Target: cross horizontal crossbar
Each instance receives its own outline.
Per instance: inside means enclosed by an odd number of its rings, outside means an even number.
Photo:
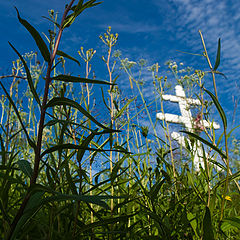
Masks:
[[[174,102],[177,102],[186,101],[186,103],[190,105],[190,104],[195,105],[201,105],[201,104],[200,100],[196,99],[187,98],[179,96],[168,95],[164,95],[162,96],[163,100]]]
[[[182,124],[192,124],[192,122],[188,119],[182,116],[177,115],[173,114],[169,114],[157,113],[157,115],[156,115],[158,119],[167,121],[168,122]],[[202,120],[201,123],[204,127],[209,128],[213,127],[215,129],[220,129],[220,125],[218,123],[214,122],[209,122],[205,120]]]

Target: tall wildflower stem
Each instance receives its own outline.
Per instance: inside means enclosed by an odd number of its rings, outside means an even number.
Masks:
[[[225,145],[226,157],[225,162],[227,170],[226,175],[226,179],[223,194],[223,198],[221,204],[221,208],[220,221],[222,221],[224,215],[224,211],[225,199],[227,193],[229,182],[230,169],[229,162],[229,157],[228,144],[227,140],[228,140],[227,132],[227,128],[226,124],[223,124],[224,130]],[[199,32],[204,50],[204,55],[207,60],[210,70],[211,70],[213,82],[215,94],[216,99],[218,100],[217,90],[216,88],[215,73],[208,55],[204,40],[203,36],[200,30],[199,31]]]
[[[106,64],[109,77],[109,83],[112,84],[113,82],[112,74],[114,69],[115,63],[115,62],[111,67],[110,62],[112,51],[113,46],[117,43],[118,35],[116,32],[115,36],[112,32],[111,34],[111,27],[108,27],[107,32],[108,33],[104,33],[104,37],[100,35],[99,37],[102,41],[108,48],[108,52],[106,61],[104,57],[102,57],[102,58],[105,63]],[[111,85],[109,91],[110,99],[110,103],[109,101],[110,107],[110,123],[111,127],[113,126],[114,122],[114,95],[113,97],[114,87],[112,86]],[[110,173],[112,173],[113,169],[113,153],[114,152],[110,151],[109,161],[110,165]],[[112,200],[111,198],[110,203],[111,214],[113,214],[113,198]],[[112,184],[111,189],[111,193],[113,197],[114,192],[114,188]],[[112,140],[113,136],[113,133],[110,133],[110,137]],[[110,141],[110,144],[112,145],[112,141]],[[109,146],[111,147],[112,149],[112,146]]]
[[[46,112],[46,108],[45,108],[47,103],[49,90],[49,86],[51,81],[51,73],[53,64],[57,51],[59,45],[63,30],[63,27],[64,21],[75,0],[72,0],[69,5],[67,5],[63,14],[55,46],[53,52],[51,53],[50,60],[48,63],[48,66],[46,76],[46,77],[43,100],[42,100],[40,117],[38,130],[37,143],[35,150],[34,168],[32,177],[31,178],[30,182],[30,186],[32,186],[36,183],[39,172],[39,168],[41,157],[41,152],[44,124]],[[27,204],[30,198],[31,194],[28,192],[25,197],[12,223],[10,227],[10,231],[8,236],[8,240],[10,240],[13,234],[18,222],[23,214]]]
[[[112,73],[110,67],[110,59],[111,55],[112,45],[110,45],[108,51],[108,55],[106,65],[107,65],[107,69],[109,74],[109,82],[112,83]],[[110,113],[111,121],[110,119],[111,123],[111,128],[113,125],[114,112],[113,95],[110,89],[110,109],[111,109]],[[114,152],[110,151],[110,171],[112,174],[113,166],[113,153]],[[113,199],[111,199],[111,212],[113,212]],[[111,187],[111,193],[112,197],[114,193],[114,189],[112,185]]]
[[[35,154],[34,169],[30,184],[35,184],[37,179],[38,173],[39,165],[41,158],[41,150],[43,133],[44,123],[46,113],[46,109],[45,107],[47,103],[48,98],[49,86],[51,82],[51,73],[53,64],[59,45],[60,41],[63,31],[63,27],[64,21],[71,7],[75,0],[72,0],[65,10],[62,18],[61,23],[56,41],[53,52],[52,53],[50,58],[50,62],[48,63],[48,67],[47,69],[45,86],[43,99],[41,107],[41,112],[39,124],[38,134],[36,151]]]

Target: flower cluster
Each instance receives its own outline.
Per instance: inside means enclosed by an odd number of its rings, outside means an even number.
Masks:
[[[202,132],[204,130],[204,126],[203,126],[201,113],[198,113],[195,119],[194,120],[194,130],[198,133]]]

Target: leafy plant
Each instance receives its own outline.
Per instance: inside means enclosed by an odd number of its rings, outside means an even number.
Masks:
[[[94,0],[78,1],[75,5],[73,0],[66,6],[60,24],[57,15],[52,9],[46,18],[54,25],[48,36],[44,34],[47,43],[33,26],[21,17],[17,9],[17,16],[19,21],[31,35],[35,41],[44,63],[40,64],[37,53],[21,55],[12,43],[9,44],[18,57],[13,63],[12,74],[0,78],[13,77],[10,88],[0,81],[4,94],[1,99],[0,162],[0,236],[5,239],[236,239],[239,235],[239,169],[233,165],[229,142],[232,133],[237,127],[227,133],[227,119],[217,95],[216,74],[222,76],[218,69],[220,65],[221,42],[219,38],[215,64],[212,68],[201,31],[200,36],[203,44],[204,54],[195,54],[206,58],[210,71],[194,70],[172,61],[166,63],[169,73],[165,76],[160,73],[159,62],[149,66],[145,60],[132,61],[123,57],[120,51],[112,52],[117,45],[118,35],[109,28],[100,38],[107,52],[102,58],[109,81],[97,80],[94,72],[91,60],[97,52],[92,49],[85,50],[82,46],[78,52],[85,65],[84,77],[74,76],[67,73],[65,61],[73,61],[77,67],[82,67],[80,60],[60,50],[59,45],[64,29],[69,27],[83,11],[100,4]],[[163,95],[169,93],[176,84],[181,85],[185,90],[187,98],[196,97],[201,104],[192,109],[195,130],[189,132],[180,127],[173,128],[166,120],[160,121],[156,119],[156,112],[166,113]],[[222,135],[216,133],[212,123],[209,128],[204,127],[203,120],[213,119],[212,108],[217,108],[224,128]],[[203,152],[202,163],[197,172],[194,168],[194,155],[193,146],[198,141]],[[185,134],[185,146],[180,145],[173,140],[170,133],[172,129]],[[101,86],[102,105],[95,106],[94,85]],[[209,72],[213,78],[214,94],[205,88],[205,77]],[[152,84],[147,88],[152,90],[151,98],[146,97],[144,77],[148,75],[152,76]],[[121,88],[121,80],[129,82],[127,94]],[[238,155],[238,141],[234,140],[234,156]],[[98,106],[104,112],[104,116],[96,114]],[[175,77],[174,81],[169,80],[170,75]],[[44,93],[40,92],[44,84]],[[105,121],[98,121],[102,116]]]

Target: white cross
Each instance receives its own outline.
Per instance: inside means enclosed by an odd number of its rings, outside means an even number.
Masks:
[[[178,85],[175,88],[176,92],[176,96],[170,95],[164,95],[162,96],[163,100],[168,100],[172,102],[178,102],[179,104],[180,109],[181,113],[181,116],[173,114],[169,114],[157,113],[157,118],[161,120],[165,120],[165,121],[174,123],[183,124],[185,127],[187,131],[192,132],[196,129],[196,126],[194,126],[194,120],[191,113],[190,109],[190,105],[201,105],[201,104],[200,100],[196,99],[187,98],[183,89],[182,86]],[[194,158],[194,166],[196,171],[200,171],[199,165],[200,163],[203,169],[204,167],[203,154],[200,142],[197,140],[192,149]],[[185,148],[186,148],[185,142],[185,138],[178,133],[174,131],[171,135],[172,138]],[[200,122],[201,126],[203,126],[207,128],[213,127],[215,129],[219,129],[220,125],[217,123],[204,120],[201,119]],[[191,145],[190,141],[188,138],[187,140],[190,147]]]

